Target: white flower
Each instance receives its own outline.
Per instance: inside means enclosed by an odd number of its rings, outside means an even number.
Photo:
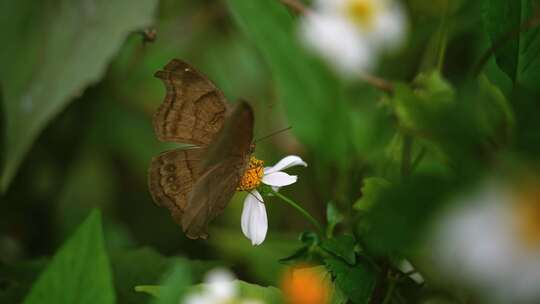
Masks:
[[[238,290],[235,276],[231,272],[226,269],[218,268],[207,273],[205,277],[201,292],[193,293],[189,294],[183,299],[182,304],[218,304],[239,303],[262,304],[261,301],[252,299],[238,299]]]
[[[405,36],[407,20],[402,8],[395,0],[317,0],[313,11],[306,14],[302,21],[301,28],[301,35],[306,44],[319,53],[325,59],[334,65],[337,70],[347,75],[357,75],[370,70],[377,64],[377,57],[381,50],[391,50],[401,45]]]
[[[265,205],[264,205],[262,195],[255,189],[250,190],[244,201],[244,205],[241,217],[241,226],[243,234],[252,241],[252,245],[260,245],[265,239],[268,228],[268,222]],[[297,181],[297,176],[293,176],[281,171],[290,167],[299,165],[306,166],[308,165],[298,156],[287,156],[281,160],[275,165],[271,167],[265,167],[263,172],[262,183],[273,187],[277,191],[281,187],[293,184]]]
[[[478,289],[490,303],[540,303],[540,242],[540,196],[537,188],[532,188],[532,195],[522,196],[506,184],[494,183],[486,186],[474,195],[462,198],[460,205],[447,212],[437,224],[434,235],[434,259],[442,273],[455,281]]]

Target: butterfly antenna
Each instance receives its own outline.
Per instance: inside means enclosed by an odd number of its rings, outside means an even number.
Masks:
[[[266,139],[276,135],[287,131],[293,128],[291,127],[293,126],[289,126],[289,127],[282,129],[279,130],[255,140],[254,143],[256,143],[258,142]]]

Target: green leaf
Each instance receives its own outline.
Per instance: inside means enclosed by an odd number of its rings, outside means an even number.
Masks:
[[[390,182],[383,178],[377,177],[372,177],[364,179],[363,184],[361,191],[363,196],[353,205],[353,209],[365,211],[371,209],[374,204],[383,191],[387,189],[391,186]]]
[[[501,39],[505,39],[505,36],[518,29],[528,21],[532,19],[539,4],[537,0],[518,0],[514,1],[504,0],[484,0],[482,18],[484,25],[490,36],[492,43],[496,48],[495,55],[497,64],[512,80],[515,84],[519,84],[530,89],[538,90],[537,81],[540,77],[540,58],[538,55],[540,48],[540,28],[537,26],[533,27],[514,36],[512,40],[505,43],[501,46],[495,44]]]
[[[327,237],[331,237],[336,226],[341,223],[344,219],[344,215],[338,210],[336,206],[333,202],[329,202],[327,205],[326,215],[327,219]]]
[[[25,304],[40,303],[60,304],[65,303],[115,303],[111,271],[109,267],[109,261],[105,251],[99,211],[93,211],[77,230],[72,237],[68,239],[55,255],[52,260],[33,286],[29,294],[24,301]]]
[[[412,177],[399,184],[393,186],[379,196],[371,211],[365,219],[369,230],[364,233],[366,242],[371,250],[378,254],[389,254],[395,252],[405,252],[414,247],[416,243],[423,235],[434,214],[444,206],[451,191],[459,191],[460,183],[435,175],[422,174]]]
[[[355,240],[353,236],[344,234],[333,238],[324,240],[322,244],[322,248],[332,253],[338,257],[341,258],[350,265],[354,265],[356,261],[356,258],[354,250],[355,244]]]
[[[135,291],[141,293],[145,293],[154,297],[158,298],[160,295],[162,291],[162,287],[158,285],[138,285],[134,287]]]
[[[347,297],[339,287],[334,283],[332,283],[331,303],[334,304],[346,304],[348,299]]]
[[[244,299],[256,299],[261,300],[265,303],[270,304],[278,304],[283,303],[283,297],[280,290],[272,286],[266,287],[261,286],[237,280],[239,291],[240,296]]]
[[[304,245],[298,249],[292,254],[284,258],[279,259],[279,263],[290,263],[309,262],[313,262],[314,259],[318,257],[316,254],[316,249],[320,241],[319,236],[315,233],[308,231],[309,232],[304,232],[300,234],[299,239]]]
[[[104,73],[108,63],[121,46],[128,33],[148,25],[151,21],[157,1],[149,0],[138,1],[120,0],[98,0],[90,2],[61,0],[41,2],[23,0],[21,1],[2,1],[0,5],[0,25],[5,29],[3,39],[8,42],[0,50],[0,80],[2,88],[6,126],[5,133],[6,137],[2,172],[0,183],[0,190],[6,190],[21,161],[35,139],[50,120],[64,108],[69,102],[81,94],[87,86],[99,80]]]
[[[292,254],[286,257],[278,259],[280,263],[283,263],[287,264],[289,263],[293,264],[306,261],[307,260],[309,260],[310,256],[310,247],[308,246],[303,246],[298,249]]]
[[[259,300],[266,304],[278,304],[283,303],[283,297],[280,290],[272,286],[265,287],[238,280],[234,280],[237,290],[237,298],[240,298],[244,300]],[[162,302],[167,288],[159,285],[142,285],[134,287],[137,292],[149,294],[159,299],[156,304],[174,303],[173,302]],[[206,285],[205,283],[191,286],[184,290],[183,294],[196,293],[204,292]],[[175,304],[179,302],[177,297],[175,297],[176,300]]]
[[[134,286],[143,284],[148,285],[155,284],[159,284],[160,280],[164,273],[178,263],[183,262],[189,270],[193,278],[197,280],[202,280],[203,275],[212,268],[221,266],[220,262],[209,261],[189,260],[182,257],[167,257],[163,256],[151,248],[140,248],[140,249],[111,253],[112,267],[118,302],[125,303],[141,303],[146,297],[144,294],[133,292]]]
[[[351,125],[343,100],[344,94],[340,83],[335,77],[321,62],[306,52],[300,44],[297,33],[297,27],[288,11],[279,1],[269,0],[254,1],[234,0],[227,0],[229,6],[237,23],[247,36],[255,45],[268,65],[276,84],[278,97],[283,103],[290,122],[293,127],[292,131],[297,134],[300,140],[319,155],[324,161],[345,165],[348,160],[342,155],[349,155],[351,147],[350,133]],[[323,149],[320,147],[332,147]]]
[[[306,232],[301,233],[299,237],[299,240],[306,245],[311,246],[312,246],[316,245],[320,243],[320,239],[318,235],[315,233],[310,231],[306,231]]]
[[[151,303],[158,304],[175,304],[180,303],[180,299],[182,299],[187,291],[187,290],[191,284],[191,280],[190,271],[188,267],[185,262],[178,262],[171,268],[169,273],[164,277],[162,286],[158,290],[154,290],[158,297]]]
[[[491,138],[493,143],[504,144],[509,142],[515,126],[515,119],[513,111],[505,96],[498,87],[494,85],[483,75],[481,75],[478,80],[478,97],[476,97],[478,108],[476,111],[478,113],[479,127]]]
[[[482,165],[475,157],[482,145],[487,139],[478,124],[477,107],[474,97],[467,85],[463,90],[455,91],[451,84],[444,79],[438,71],[426,74],[422,74],[417,77],[412,85],[399,83],[395,85],[395,93],[392,100],[399,120],[400,126],[404,132],[408,135],[422,140],[425,147],[445,163],[450,163],[451,167],[466,171],[478,171],[478,167]]]
[[[441,76],[439,72],[435,71],[427,74],[421,74],[415,79],[414,83],[415,89],[405,84],[396,84],[395,97],[393,101],[395,105],[395,111],[399,118],[400,122],[405,128],[422,132],[428,132],[434,124],[440,124],[440,119],[446,113],[452,110],[454,105],[455,93],[451,85]]]
[[[335,283],[342,292],[346,296],[354,303],[362,303],[360,304],[368,303],[375,287],[376,281],[375,275],[372,271],[362,264],[359,264],[355,266],[351,266],[340,260],[331,258],[325,260],[325,264],[335,277]]]

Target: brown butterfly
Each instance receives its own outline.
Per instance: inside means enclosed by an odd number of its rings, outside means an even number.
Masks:
[[[253,149],[252,145],[254,118],[251,106],[245,102],[239,102],[233,107],[229,106],[222,92],[205,76],[183,61],[173,59],[161,70],[154,75],[163,81],[167,92],[164,101],[154,115],[153,122],[158,139],[162,141],[192,144],[193,148],[172,150],[164,152],[152,159],[149,170],[148,181],[150,193],[157,205],[168,208],[175,221],[181,226],[187,237],[194,239],[207,237],[207,227],[209,222],[223,211],[232,197],[240,181],[249,162]]]

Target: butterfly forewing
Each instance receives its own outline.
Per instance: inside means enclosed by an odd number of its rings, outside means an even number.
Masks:
[[[222,93],[211,81],[188,64],[174,58],[160,71],[156,72],[155,76],[163,81],[167,91],[165,99],[155,114],[153,121],[155,132],[160,140],[207,146],[222,127],[228,108],[226,100]]]
[[[187,236],[191,238],[206,238],[208,222],[221,213],[230,201],[249,161],[253,134],[254,118],[252,108],[246,102],[240,102],[235,108],[227,119],[224,126],[206,152],[200,165],[201,173],[188,197],[188,203],[182,218],[182,227]]]

